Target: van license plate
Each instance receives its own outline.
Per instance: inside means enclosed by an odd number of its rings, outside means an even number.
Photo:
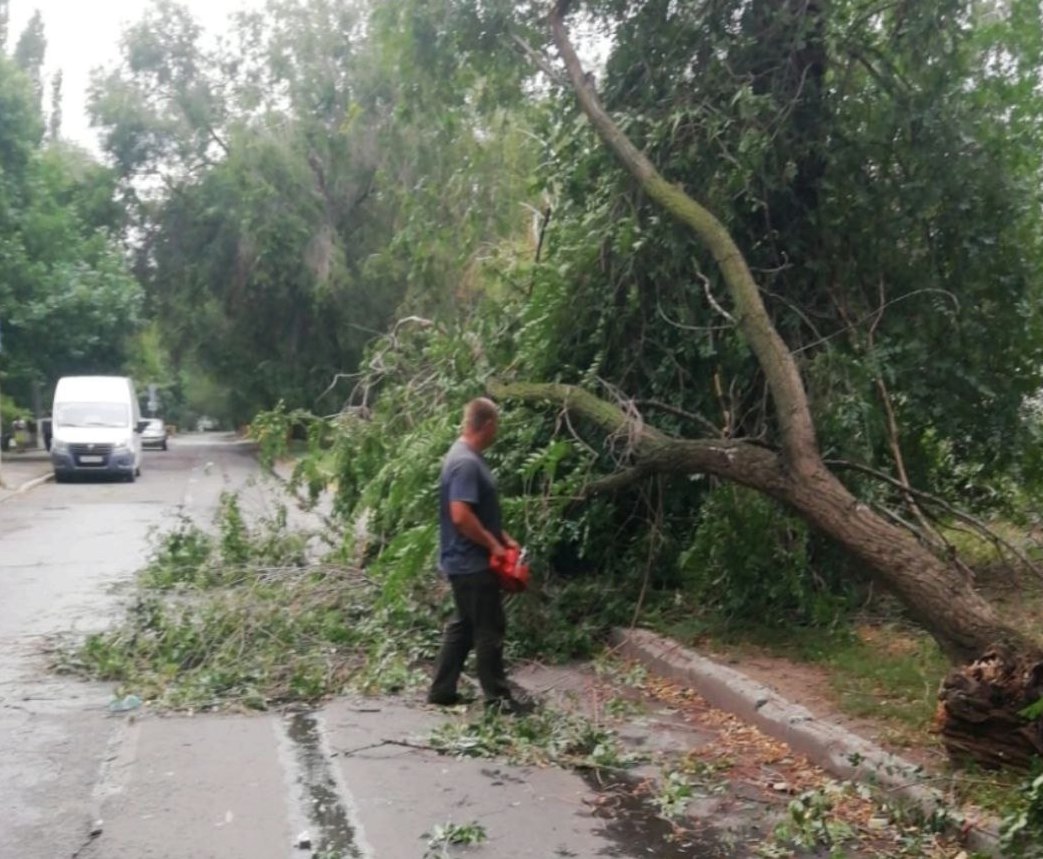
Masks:
[[[92,456],[87,455],[79,457],[79,461],[84,464],[99,464],[104,461],[104,457],[100,456]]]

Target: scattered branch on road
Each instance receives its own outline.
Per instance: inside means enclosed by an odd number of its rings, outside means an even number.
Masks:
[[[427,744],[423,744],[405,740],[393,739],[383,739],[377,742],[347,750],[336,750],[336,754],[342,757],[349,757],[359,753],[389,746],[397,746],[417,750],[425,751],[440,752],[440,750],[434,746]],[[379,710],[369,710],[361,712],[379,712]]]

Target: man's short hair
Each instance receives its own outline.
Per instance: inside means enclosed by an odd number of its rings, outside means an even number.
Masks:
[[[466,406],[464,412],[464,422],[465,428],[473,432],[477,432],[483,429],[489,422],[497,419],[499,411],[495,403],[484,397],[471,400]]]

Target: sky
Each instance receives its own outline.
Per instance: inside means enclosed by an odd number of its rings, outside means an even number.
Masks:
[[[91,69],[117,62],[122,27],[139,19],[149,4],[146,0],[10,0],[9,50],[13,47],[35,9],[39,9],[44,19],[47,47],[45,69],[48,94],[50,77],[60,68],[63,73],[63,135],[97,153],[99,149],[96,133],[90,128],[86,110],[86,101]],[[265,0],[182,0],[209,35],[224,29],[229,15],[241,9],[263,7]]]

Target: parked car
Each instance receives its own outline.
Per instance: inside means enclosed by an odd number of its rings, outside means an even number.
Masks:
[[[147,448],[157,448],[165,451],[168,447],[168,434],[164,421],[159,418],[149,418],[141,435],[142,445]]]

